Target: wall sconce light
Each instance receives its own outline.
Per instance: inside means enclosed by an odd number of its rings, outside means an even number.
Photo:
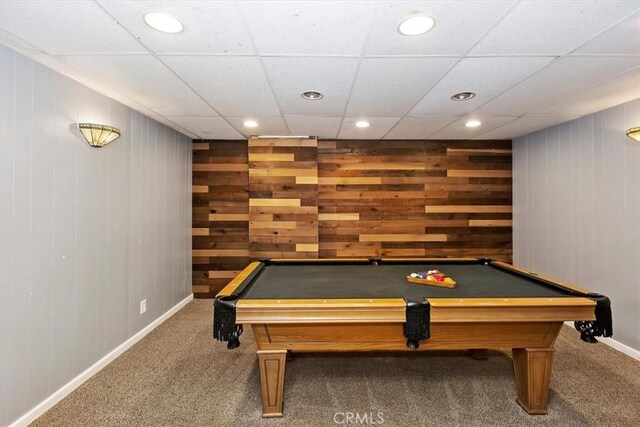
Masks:
[[[121,134],[120,130],[114,127],[104,125],[88,123],[78,123],[78,127],[86,140],[90,146],[99,148],[108,144],[118,138]]]
[[[627,128],[626,135],[629,137],[637,141],[638,142],[640,142],[640,126],[636,127],[635,127],[628,129]]]

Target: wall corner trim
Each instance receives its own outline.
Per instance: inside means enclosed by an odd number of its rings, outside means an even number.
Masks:
[[[190,294],[151,323],[145,327],[114,349],[48,397],[8,426],[10,427],[26,427],[93,376],[135,344],[191,301],[193,300],[193,294]]]

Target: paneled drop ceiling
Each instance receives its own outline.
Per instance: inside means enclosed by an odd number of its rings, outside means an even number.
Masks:
[[[322,138],[449,139],[481,139],[512,138],[640,97],[640,1],[531,1],[148,1],[80,0],[18,1],[0,0],[0,41],[57,70],[105,94],[194,138],[241,139],[253,134],[286,135],[316,135]],[[166,11],[179,19],[186,29],[180,34],[165,34],[147,27],[142,18],[147,11]],[[417,12],[435,18],[435,27],[423,36],[401,36],[396,29],[402,19]],[[477,97],[465,102],[453,102],[449,96],[460,91],[476,91]],[[308,90],[320,91],[325,97],[317,101],[303,100],[299,94]],[[479,128],[467,128],[464,123],[472,117],[483,122]],[[245,128],[243,122],[249,118],[258,122],[258,128]],[[369,128],[356,128],[355,122],[364,119],[370,122]]]

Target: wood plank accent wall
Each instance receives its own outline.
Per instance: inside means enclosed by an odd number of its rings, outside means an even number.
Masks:
[[[247,141],[193,141],[193,148],[193,279],[193,292],[198,297],[213,297],[230,280],[249,263],[249,180],[247,146]]]
[[[248,143],[249,178],[249,254],[252,259],[267,258],[318,258],[318,194],[317,187],[318,179],[317,146],[318,142],[316,138],[297,138],[269,139],[251,138]]]
[[[451,257],[469,256],[486,257],[512,262],[512,182],[511,141],[412,141],[328,140],[318,141],[289,139],[277,140],[253,139],[248,141],[194,141],[194,293],[199,297],[212,297],[251,259],[267,257],[367,257],[374,256],[409,257],[418,256]]]
[[[320,257],[420,257],[481,256],[510,261],[512,248],[511,214],[512,210],[511,179],[511,141],[385,141],[339,140],[319,142],[319,203]]]

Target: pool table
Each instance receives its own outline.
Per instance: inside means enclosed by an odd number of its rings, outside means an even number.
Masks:
[[[546,414],[554,342],[564,322],[574,320],[584,342],[596,342],[596,336],[612,336],[610,300],[605,296],[498,261],[470,258],[448,259],[417,259],[375,258],[367,259],[264,260],[251,263],[218,294],[214,303],[214,338],[226,342],[229,349],[238,347],[243,325],[251,324],[257,342],[264,417],[282,417],[285,366],[288,351],[419,351],[437,349],[468,349],[479,355],[488,348],[512,348],[518,403],[530,414]],[[406,282],[409,273],[437,268],[458,282],[454,289]]]

